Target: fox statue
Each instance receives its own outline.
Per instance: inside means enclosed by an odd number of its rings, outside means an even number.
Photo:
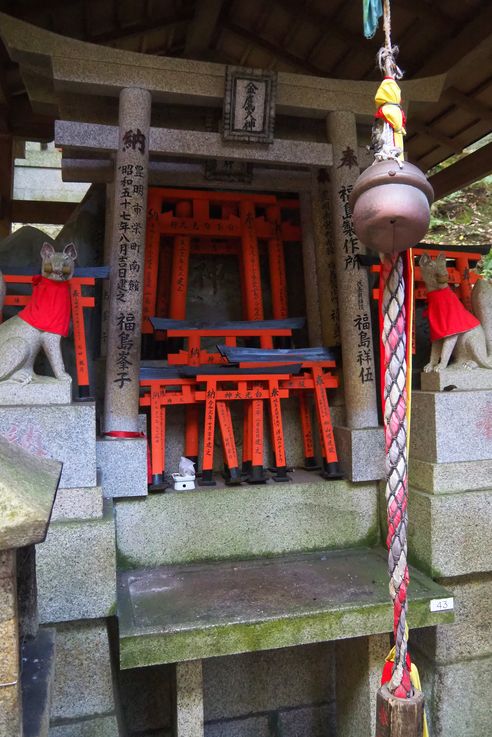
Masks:
[[[61,352],[61,337],[68,334],[71,312],[69,280],[73,275],[77,253],[73,243],[68,244],[62,252],[56,252],[51,244],[44,243],[41,249],[42,266],[41,275],[33,277],[33,293],[27,306],[16,315],[0,325],[0,383],[29,384],[34,378],[34,362],[39,350],[43,348],[56,378],[65,381],[71,381],[71,376],[66,372]],[[4,280],[0,271],[0,311],[6,294]]]
[[[445,255],[441,253],[434,261],[427,253],[421,256],[419,263],[427,291],[428,308],[426,313],[429,319],[432,345],[430,360],[424,367],[424,372],[441,371],[447,368],[453,356],[453,368],[481,368],[492,369],[492,285],[484,280],[478,280],[472,292],[472,305],[473,313],[468,311],[448,285],[448,275]]]

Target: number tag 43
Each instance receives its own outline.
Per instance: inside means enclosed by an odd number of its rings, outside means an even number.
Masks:
[[[453,596],[448,598],[434,599],[430,601],[430,611],[433,612],[449,611],[454,609],[454,600]]]

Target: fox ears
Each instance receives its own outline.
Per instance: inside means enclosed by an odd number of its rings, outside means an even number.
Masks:
[[[42,247],[40,253],[43,260],[47,260],[53,257],[56,251],[52,244],[45,242]],[[63,250],[63,254],[68,258],[70,258],[73,262],[77,257],[77,252],[74,243],[70,241]]]
[[[65,247],[63,251],[63,253],[73,261],[77,258],[77,252],[75,246],[73,242],[69,242]]]
[[[440,252],[437,257],[434,261],[428,253],[422,254],[419,260],[419,266],[424,267],[424,268],[428,266],[434,262],[438,265],[442,265],[446,266],[446,256],[444,253]]]

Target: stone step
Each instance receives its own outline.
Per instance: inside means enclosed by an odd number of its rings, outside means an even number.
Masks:
[[[165,564],[234,558],[248,558],[325,549],[332,549],[376,544],[379,538],[377,510],[377,488],[375,483],[352,484],[346,481],[326,481],[316,474],[296,470],[290,483],[280,484],[270,481],[264,485],[254,486],[202,488],[192,492],[154,494],[142,499],[123,499],[115,502],[118,564],[120,569],[151,567]]]
[[[54,677],[55,645],[56,630],[52,629],[40,629],[35,639],[26,641],[22,648],[22,684],[23,737],[48,737],[49,717],[52,688]]]
[[[341,550],[248,561],[236,561],[170,566],[120,573],[118,585],[118,605],[120,648],[120,664],[123,669],[285,647],[392,631],[393,612],[388,593],[387,554],[382,549]],[[453,611],[431,612],[430,601],[449,597],[448,591],[412,568],[410,572],[409,623],[413,628],[453,622]]]

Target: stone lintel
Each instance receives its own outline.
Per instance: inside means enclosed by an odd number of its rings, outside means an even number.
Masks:
[[[340,465],[345,477],[352,482],[373,481],[385,478],[385,452],[384,431],[382,427],[366,428],[358,429],[338,426],[334,428],[337,451]]]
[[[447,390],[449,391],[452,386],[452,390],[475,390],[492,389],[492,369],[460,369],[451,367],[439,372],[421,373],[421,387],[422,391],[436,391],[441,392]]]
[[[332,146],[328,143],[312,142],[284,139],[276,139],[271,145],[223,142],[221,133],[161,128],[151,128],[149,136],[149,153],[170,156],[183,156],[202,159],[221,158],[259,163],[328,167],[332,165]],[[79,149],[111,152],[116,151],[118,144],[118,127],[99,124],[79,123],[68,121],[55,121],[55,137],[56,145]]]
[[[155,102],[217,106],[223,104],[225,65],[215,63],[142,54],[67,38],[0,13],[0,33],[11,58],[20,65],[22,74],[26,71],[47,80],[49,84],[30,85],[31,100],[45,105],[51,101],[57,107],[57,95],[65,92],[118,97],[121,89],[131,86],[149,89]],[[277,113],[323,118],[332,110],[350,110],[357,114],[373,116],[374,83],[370,81],[339,80],[280,71],[278,78]],[[439,99],[447,75],[443,74],[427,78],[405,81],[401,84],[403,98],[408,101],[434,102]]]

